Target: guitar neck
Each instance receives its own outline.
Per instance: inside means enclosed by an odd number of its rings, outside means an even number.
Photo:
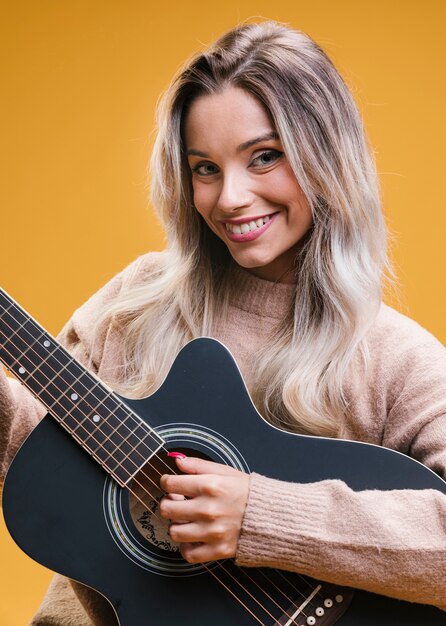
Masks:
[[[0,361],[36,396],[49,412],[98,463],[122,486],[126,485],[148,460],[165,442],[118,397],[75,359],[4,291],[0,288]]]

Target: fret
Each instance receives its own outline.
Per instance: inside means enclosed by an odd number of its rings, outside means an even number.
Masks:
[[[122,437],[119,438],[115,435],[116,429],[113,424],[117,419],[113,412],[107,412],[103,405],[98,406],[95,415],[100,418],[101,421],[97,423],[96,431],[99,431],[101,439],[101,444],[104,445],[109,440],[112,442],[114,447],[118,447],[123,441]],[[92,437],[88,440],[90,445],[94,446],[94,441],[90,441],[90,439],[94,439],[94,433],[92,433]],[[117,410],[120,406],[116,405],[113,411]]]
[[[18,333],[21,331],[25,330],[25,325],[30,322],[27,320],[24,324],[20,325],[17,329],[13,331],[8,339],[6,339],[6,344],[10,344],[11,346],[16,345],[14,342],[20,342],[24,345],[24,349],[21,352],[22,355],[26,354],[28,350],[33,350],[33,342],[27,345],[22,342],[21,337]]]
[[[61,381],[65,383],[64,379],[62,374],[67,365],[65,365],[52,377],[49,375],[42,372],[45,377],[47,382],[43,385],[41,390],[38,393],[39,397],[42,392],[46,392],[50,389],[55,389],[55,395],[58,396],[62,392],[61,388],[56,384]],[[48,409],[53,409],[56,404],[60,405],[60,400],[64,399],[65,396],[62,395],[60,399],[57,397],[56,401],[48,405]]]
[[[111,457],[114,461],[118,461],[120,464],[129,457],[127,455],[126,450],[115,446],[114,442],[109,439],[104,440],[103,444],[100,448],[100,454],[104,461],[108,462]],[[142,459],[140,457],[135,467],[138,467]],[[94,452],[99,453],[99,449]]]
[[[58,396],[57,401],[51,403],[51,407],[60,418],[61,422],[82,439],[86,447],[103,462],[109,464],[111,471],[114,467],[113,460],[123,461],[129,458],[130,470],[138,467],[153,454],[154,448],[159,447],[160,440],[157,435],[153,436],[153,431],[149,431],[147,426],[137,422],[127,409],[123,409],[116,399],[111,397],[109,393],[102,391],[103,400],[93,396],[92,391],[86,395],[94,400],[86,403],[86,396],[79,395],[83,392],[78,388],[79,394],[74,391],[80,380],[71,374],[70,370],[64,369],[64,376],[71,376],[70,381],[63,380],[64,385],[70,385],[68,394]],[[59,387],[53,382],[45,384],[45,389],[41,391],[39,397],[45,394],[51,398],[56,397]],[[93,421],[93,417],[99,417],[103,415],[98,424]],[[94,380],[94,386],[99,389],[99,382]],[[87,373],[83,374],[93,380]],[[115,413],[119,412],[119,419]],[[106,400],[109,406],[104,405]]]
[[[91,447],[95,448],[97,444],[98,438],[102,442],[114,433],[118,420],[113,412],[120,407],[115,398],[113,399],[112,408],[108,409],[105,402],[110,399],[110,394],[97,389],[92,392],[88,392],[82,396],[82,404],[87,406],[85,410],[88,414],[88,424],[86,427],[91,437],[86,437],[86,441]]]
[[[149,431],[143,426],[136,423],[132,415],[127,413],[122,417],[122,421],[116,429],[111,430],[108,421],[104,423],[104,427],[102,431],[105,435],[102,444],[103,448],[111,453],[114,450],[139,462],[141,458],[147,458],[155,447],[159,446],[159,438],[154,431]],[[89,445],[93,445],[92,441]],[[139,438],[136,434],[139,433]]]
[[[126,443],[133,448],[146,446],[151,444],[152,433],[147,431],[140,423],[134,424],[122,423],[115,432],[121,434],[124,438],[123,432],[125,427],[130,431],[125,435]],[[133,430],[129,430],[133,424],[134,428]]]
[[[141,420],[129,407],[92,375],[61,346],[0,288],[0,359],[38,398],[48,409],[55,419],[121,484],[125,484],[164,443],[157,433]]]
[[[111,456],[109,451],[105,447],[99,446],[95,452],[95,454],[105,466],[109,467],[113,471],[116,467],[120,465],[124,459],[124,455],[118,452],[114,455]]]
[[[135,472],[134,468],[129,468],[124,464],[119,463],[113,459],[99,461],[104,468],[110,473],[111,473],[116,480],[123,486],[131,480],[131,478]],[[137,472],[141,467],[139,464]],[[98,455],[98,456],[100,460],[100,455]]]
[[[64,397],[60,399],[63,403],[63,407],[69,408],[71,406],[76,406],[80,404],[80,401],[84,399],[84,395],[89,386],[97,387],[101,384],[87,372],[78,370],[79,371],[74,372],[73,363],[69,363],[64,366],[53,380],[58,383],[61,390],[64,390]],[[94,407],[94,403],[90,408],[90,412]],[[86,382],[81,382],[83,378]],[[84,406],[89,406],[87,402]],[[96,398],[95,403],[99,402]]]
[[[82,438],[81,438],[77,435],[73,431],[66,427],[64,423],[60,422],[57,422],[63,427],[66,432],[68,432],[85,451],[97,461],[99,462],[99,460],[93,455],[93,451],[85,445],[85,443]]]
[[[29,364],[36,368],[40,367],[52,353],[48,351],[48,347],[54,346],[57,350],[57,346],[53,344],[47,339],[48,334],[41,329],[36,329],[34,324],[28,319],[24,319],[19,324],[10,312],[4,320],[7,325],[8,335],[7,339],[2,339],[2,343],[4,347],[10,354],[14,364],[22,358],[23,354],[27,356]]]
[[[141,437],[144,433],[148,434],[146,426],[142,424],[141,420],[133,415],[128,407],[120,402],[118,405],[116,398],[110,395],[102,400],[101,407],[98,407],[98,413],[100,416],[103,411],[109,416],[104,427],[107,437],[119,436],[123,438],[130,436],[133,430],[139,427]]]
[[[3,308],[3,311],[0,307],[0,320],[4,314],[12,307],[14,306],[12,302],[7,301],[7,306]],[[1,303],[1,295],[3,294],[0,294],[0,305]]]
[[[111,395],[104,397],[100,404],[96,405],[96,415],[100,420],[98,424],[98,428],[107,439],[113,440],[117,447],[121,447],[124,442],[127,448],[129,444],[132,449],[138,445],[143,448],[150,449],[154,446],[152,442],[155,436],[156,443],[160,443],[158,437],[154,431],[147,429],[147,425],[142,423],[140,419],[134,416],[128,408]],[[107,416],[107,419],[102,420],[102,415]]]
[[[90,433],[94,433],[97,429],[96,424],[89,419],[90,415],[94,412],[94,408],[79,400],[73,399],[78,394],[72,394],[70,387],[65,394],[59,395],[57,402],[57,406],[53,406],[53,411],[57,413],[62,423],[70,427],[71,430],[85,440]]]
[[[39,339],[41,335],[47,335],[46,331],[37,325],[21,310],[19,308],[12,305],[7,308],[2,317],[2,321],[7,325],[9,330],[8,335],[11,337],[14,333],[18,333],[21,329],[26,327],[27,338]]]
[[[116,430],[112,435],[104,439],[101,446],[111,454],[119,455],[119,459],[122,453],[126,458],[134,453],[140,457],[144,458],[146,456],[142,452],[141,440],[135,443],[131,443],[125,433],[123,436],[119,435],[116,439]],[[150,450],[151,447],[145,446],[146,450]]]
[[[20,378],[25,380],[37,370],[36,366],[34,362],[30,360],[28,356],[22,353],[12,341],[5,340],[0,347],[0,353],[5,361],[9,369]]]
[[[81,425],[89,430],[90,434],[96,438],[99,434],[106,439],[113,439],[116,446],[120,447],[123,442],[130,444],[132,448],[142,443],[145,438],[149,438],[150,432],[147,425],[143,425],[140,419],[135,417],[122,402],[99,386],[99,382],[95,381],[92,388],[84,392],[81,387],[87,388],[80,379],[73,378],[69,383],[71,391],[77,392],[78,398],[76,406],[81,409],[84,417]],[[92,446],[93,442],[86,441]],[[133,440],[128,440],[131,435]]]

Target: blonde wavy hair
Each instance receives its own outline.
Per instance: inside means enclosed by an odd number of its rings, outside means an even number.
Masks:
[[[294,308],[254,362],[256,386],[251,391],[256,406],[269,421],[290,431],[330,436],[337,435],[339,422],[347,408],[342,389],[346,373],[357,350],[366,357],[366,335],[377,314],[381,300],[381,281],[386,262],[386,230],[381,212],[375,164],[365,137],[362,121],[351,93],[324,51],[305,34],[273,21],[240,25],[222,36],[206,50],[195,55],[177,75],[158,106],[158,132],[151,163],[153,203],[167,232],[168,247],[156,271],[147,284],[133,285],[105,310],[100,323],[118,321],[123,337],[124,360],[119,391],[128,396],[141,397],[154,391],[164,379],[176,354],[187,341],[201,335],[211,335],[217,309],[221,316],[231,288],[227,276],[232,262],[226,246],[209,229],[193,206],[190,170],[184,153],[183,128],[186,112],[196,97],[215,93],[231,84],[253,95],[270,114],[292,168],[313,212],[313,225],[296,258]]]

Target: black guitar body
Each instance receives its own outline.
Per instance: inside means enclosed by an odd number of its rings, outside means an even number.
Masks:
[[[130,515],[128,491],[118,487],[51,417],[47,416],[25,441],[8,472],[3,493],[3,510],[8,529],[19,546],[32,558],[49,568],[98,590],[111,602],[122,626],[245,626],[287,624],[276,609],[273,619],[263,611],[240,589],[240,596],[259,618],[254,618],[216,581],[214,573],[229,580],[230,573],[240,569],[230,562],[212,565],[209,572],[201,566],[185,564],[177,552],[164,549],[161,541],[150,542],[136,531]],[[235,363],[228,351],[218,341],[199,339],[190,343],[180,352],[162,388],[142,401],[125,401],[164,438],[169,449],[188,449],[217,461],[287,481],[308,482],[338,478],[354,489],[416,489],[433,488],[446,493],[446,483],[432,472],[406,456],[372,445],[336,440],[287,434],[269,425],[261,419],[253,406]],[[446,614],[434,608],[406,603],[355,590],[350,606],[337,622],[342,626],[435,626],[446,625]],[[305,625],[307,617],[298,616],[292,624]],[[315,623],[330,624],[317,618]],[[269,590],[274,598],[274,584]],[[312,614],[309,605],[306,614]]]

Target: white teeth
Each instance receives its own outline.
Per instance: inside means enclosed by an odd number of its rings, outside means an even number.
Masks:
[[[254,221],[246,222],[242,224],[233,224],[227,223],[225,224],[226,230],[235,234],[244,234],[256,230],[261,227],[265,224],[271,220],[270,216],[265,216]]]

